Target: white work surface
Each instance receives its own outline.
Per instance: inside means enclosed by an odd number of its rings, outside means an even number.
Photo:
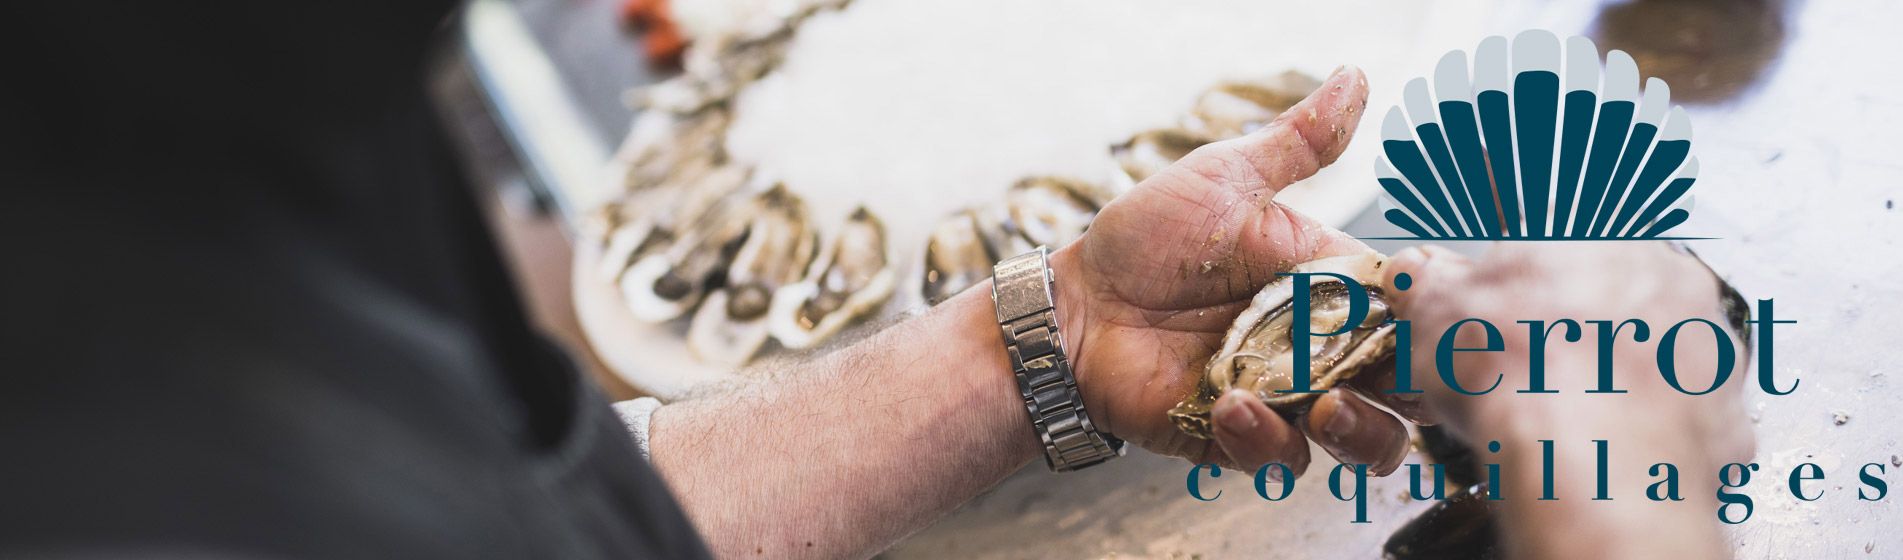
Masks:
[[[1895,377],[1903,374],[1903,339],[1889,322],[1903,312],[1903,211],[1894,209],[1903,165],[1903,83],[1894,67],[1903,42],[1891,27],[1903,17],[1903,5],[1870,1],[1769,3],[1744,0],[1705,10],[1699,2],[1667,3],[1550,3],[1512,10],[1503,4],[1411,3],[1345,9],[1337,3],[1275,2],[1289,14],[1250,28],[1250,33],[1291,35],[1299,60],[1265,65],[1264,70],[1292,66],[1320,73],[1342,62],[1366,67],[1375,88],[1369,114],[1382,115],[1405,79],[1430,73],[1434,59],[1449,48],[1470,48],[1484,35],[1533,27],[1592,36],[1604,47],[1634,49],[1676,41],[1745,41],[1764,50],[1740,56],[1735,46],[1709,52],[1673,74],[1638,57],[1646,75],[1663,74],[1692,117],[1701,172],[1689,233],[1717,237],[1692,246],[1750,299],[1776,298],[1779,317],[1799,322],[1778,328],[1776,367],[1780,378],[1801,377],[1804,386],[1784,398],[1747,392],[1764,472],[1746,489],[1759,503],[1752,520],[1729,530],[1742,558],[1903,557],[1903,469],[1889,469],[1890,498],[1876,503],[1856,500],[1855,469],[1867,462],[1889,463],[1903,452],[1903,431],[1889,414],[1903,407]],[[1289,500],[1271,504],[1255,497],[1246,477],[1228,476],[1205,487],[1226,492],[1217,502],[1196,502],[1182,488],[1188,464],[1135,451],[1128,457],[1081,473],[1052,476],[1037,464],[884,554],[893,558],[1283,558],[1376,556],[1385,537],[1428,504],[1405,500],[1406,481],[1396,477],[1371,483],[1371,524],[1349,524],[1350,508],[1328,496],[1322,477],[1333,464],[1320,458]],[[667,395],[690,385],[678,346],[631,344],[673,331],[648,336],[594,338],[638,385]],[[813,116],[787,113],[781,121],[741,124],[739,152],[764,159],[791,181],[814,171],[798,161],[775,162],[765,144],[816,126]],[[1025,25],[1012,17],[1036,15],[979,2],[930,2],[920,10],[951,6],[983,13],[963,39],[981,42],[987,29]],[[1782,474],[1801,461],[1818,463],[1827,473],[1824,499],[1798,503],[1783,485]],[[871,202],[893,221],[924,226],[949,208],[903,196]],[[1371,187],[1369,128],[1337,172],[1345,189]],[[1363,237],[1400,234],[1369,213],[1333,211],[1330,220]],[[578,303],[583,319],[615,311],[583,292]],[[849,30],[851,22],[816,22],[818,40]],[[1446,32],[1395,37],[1401,22]],[[905,255],[909,278],[900,293],[915,290],[916,253]],[[594,95],[580,102],[611,114],[613,100]],[[588,73],[558,52],[553,56],[565,74]],[[782,90],[824,89],[816,83],[780,83]],[[1190,2],[1190,13],[1210,13],[1205,2]],[[895,0],[860,0],[863,8],[876,8]],[[983,195],[975,191],[954,194],[964,203]],[[605,13],[603,0],[577,3]],[[1115,3],[1114,9],[1141,10],[1140,3]],[[807,131],[822,136],[854,133],[850,130]],[[1135,116],[1118,126],[1155,124]],[[609,123],[605,130],[625,131],[625,123]],[[899,251],[918,251],[909,240]]]

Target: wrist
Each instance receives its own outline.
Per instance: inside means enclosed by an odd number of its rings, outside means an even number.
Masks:
[[[1121,454],[1122,442],[1110,435],[1109,428],[1101,423],[1102,410],[1092,410],[1076,375],[1076,334],[1066,331],[1088,321],[1066,316],[1065,308],[1073,306],[1076,298],[1056,287],[1074,279],[1059,279],[1060,271],[1076,271],[1068,256],[1054,260],[1047,249],[1041,246],[1034,251],[1005,258],[996,265],[992,285],[996,316],[1024,406],[1043,446],[1048,466],[1059,472],[1077,470],[1099,464]]]
[[[1091,298],[1084,282],[1083,265],[1078,248],[1082,245],[1079,241],[1051,253],[1049,261],[1054,280],[1053,298],[1058,330],[1064,341],[1065,351],[1071,363],[1073,372],[1086,409],[1100,430],[1113,433],[1108,404],[1102,396],[1104,387],[1091,376],[1099,369],[1091,366],[1087,351],[1094,337],[1092,332],[1093,322]]]

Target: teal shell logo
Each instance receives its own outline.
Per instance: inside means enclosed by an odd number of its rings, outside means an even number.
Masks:
[[[1661,236],[1689,218],[1689,190],[1697,176],[1697,159],[1690,154],[1692,128],[1682,108],[1670,106],[1669,87],[1660,79],[1648,79],[1641,94],[1638,69],[1630,56],[1619,50],[1608,51],[1602,64],[1596,44],[1584,37],[1571,37],[1563,46],[1553,33],[1535,30],[1508,39],[1496,35],[1483,40],[1473,54],[1470,74],[1468,54],[1456,49],[1440,59],[1431,83],[1420,77],[1405,85],[1403,107],[1390,108],[1382,124],[1382,154],[1376,164],[1387,220],[1419,239],[1549,240],[1566,239],[1673,239]]]

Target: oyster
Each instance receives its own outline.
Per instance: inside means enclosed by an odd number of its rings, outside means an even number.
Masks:
[[[1244,135],[1262,127],[1305,98],[1321,85],[1320,79],[1292,70],[1264,80],[1220,83],[1200,96],[1185,119],[1184,128],[1215,138],[1230,138]]]
[[[1008,191],[1006,200],[1010,218],[1010,226],[1026,239],[1032,248],[1041,245],[1054,249],[1070,243],[1080,237],[1098,212],[1111,199],[1107,191],[1089,183],[1060,177],[1041,176],[1022,179]]]
[[[1035,247],[1012,217],[1009,206],[992,206],[962,210],[945,219],[934,229],[927,246],[925,261],[925,275],[922,292],[929,304],[936,304],[990,277],[993,265],[1005,257],[1028,252]]]
[[[989,261],[983,268],[980,277],[990,277],[992,265],[1004,258],[1030,251],[1036,247],[1013,216],[1011,205],[989,205],[972,211],[979,236],[989,257]]]
[[[646,111],[638,119],[630,135],[625,158],[629,163],[623,186],[630,192],[638,192],[659,187],[690,185],[713,172],[727,161],[724,143],[731,116],[725,105],[715,105],[687,114],[675,114],[662,111]]]
[[[1114,196],[1109,189],[1078,180],[1052,176],[1037,176],[1021,180],[1008,190],[1004,204],[959,211],[943,221],[934,229],[927,247],[923,293],[928,303],[935,304],[989,277],[993,265],[1003,258],[1027,252],[1039,246],[1060,247],[1080,237],[1098,212]]]
[[[704,361],[724,365],[742,365],[751,360],[768,338],[768,317],[775,292],[781,287],[798,281],[813,259],[817,244],[817,234],[809,225],[805,202],[781,185],[777,185],[755,197],[751,202],[754,207],[746,227],[745,240],[736,250],[722,285],[710,293],[694,316],[687,335],[688,348]]]
[[[928,303],[935,304],[981,281],[988,276],[996,259],[981,231],[977,211],[968,209],[957,212],[940,222],[933,230],[926,249],[924,282],[922,292]]]
[[[631,264],[673,241],[673,232],[656,226],[645,219],[625,224],[612,231],[606,239],[597,268],[597,273],[602,280],[611,283],[617,281]]]
[[[1112,148],[1112,156],[1133,182],[1140,182],[1157,173],[1202,145],[1224,139],[1242,136],[1261,128],[1320,87],[1321,81],[1297,71],[1289,71],[1264,80],[1220,83],[1202,94],[1178,127],[1153,129],[1138,133],[1129,140]]]
[[[730,99],[746,86],[763,77],[783,61],[796,28],[793,22],[778,22],[772,26],[745,32],[717,36],[710,39],[707,48],[691,49],[683,60],[683,75],[650,87],[645,93],[642,104],[652,108],[679,113],[691,113]]]
[[[782,287],[774,294],[770,323],[773,335],[784,347],[796,349],[810,348],[828,339],[849,324],[873,312],[891,296],[895,284],[896,270],[888,254],[885,225],[863,205],[853,212],[830,245],[818,256],[802,281]]]
[[[1179,428],[1190,435],[1206,439],[1211,437],[1210,411],[1218,397],[1235,387],[1252,391],[1268,405],[1287,417],[1305,413],[1320,393],[1279,393],[1293,389],[1295,377],[1292,331],[1295,320],[1308,320],[1313,333],[1338,331],[1350,317],[1350,291],[1337,277],[1311,276],[1309,317],[1293,317],[1294,277],[1284,276],[1266,286],[1237,318],[1225,336],[1222,347],[1210,361],[1196,391],[1168,413]],[[1310,343],[1311,389],[1321,392],[1342,384],[1364,372],[1392,366],[1394,347],[1391,313],[1381,291],[1383,256],[1370,251],[1364,254],[1320,259],[1297,265],[1292,272],[1333,273],[1355,279],[1366,291],[1369,299],[1365,318],[1346,334],[1318,338]]]
[[[598,213],[613,212],[615,225],[607,237],[598,267],[598,273],[605,282],[616,282],[633,263],[668,246],[693,223],[710,215],[716,205],[728,203],[747,180],[748,172],[742,168],[727,166],[713,170],[692,184],[629,193],[620,200],[608,204]]]
[[[672,238],[665,246],[638,257],[621,275],[618,283],[625,302],[634,316],[641,320],[658,323],[676,318],[695,306],[709,289],[716,286],[750,231],[749,220],[758,209],[756,204],[735,200],[731,196],[714,203],[700,218]]]
[[[1218,139],[1202,133],[1180,128],[1161,128],[1137,133],[1128,141],[1112,148],[1112,154],[1124,172],[1135,182],[1140,182],[1168,167],[1195,149]]]
[[[748,85],[762,78],[782,63],[799,28],[807,19],[821,12],[843,9],[850,0],[816,0],[810,1],[778,2],[753,18],[730,30],[696,41],[696,46],[688,50],[683,59],[683,74],[642,91],[635,104],[671,112],[688,113],[729,100]]]
[[[631,197],[624,196],[597,205],[585,212],[579,221],[578,227],[580,235],[585,239],[604,244],[623,226],[640,218],[641,212],[629,199]]]

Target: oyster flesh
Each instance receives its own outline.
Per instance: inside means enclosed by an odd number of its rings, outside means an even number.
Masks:
[[[721,365],[742,365],[751,360],[768,338],[768,316],[775,292],[781,287],[797,281],[811,263],[818,244],[817,233],[809,225],[805,203],[781,184],[755,196],[743,243],[736,250],[721,285],[709,294],[693,318],[687,337],[689,349],[702,360]]]
[[[668,246],[696,222],[711,215],[717,205],[730,203],[749,177],[746,169],[732,166],[723,166],[698,179],[696,183],[628,193],[620,200],[604,205],[602,213],[613,212],[612,223],[608,217],[600,220],[615,225],[607,236],[597,272],[605,282],[616,282],[631,265]]]
[[[861,205],[852,213],[831,244],[821,252],[802,281],[781,287],[774,295],[770,321],[773,336],[785,347],[795,349],[810,348],[828,339],[849,324],[873,312],[891,296],[896,282],[896,271],[887,249],[886,231],[883,222],[865,207]]]
[[[658,324],[680,316],[700,302],[706,291],[716,286],[749,232],[749,223],[757,205],[729,198],[713,204],[703,216],[686,228],[664,247],[636,259],[620,277],[619,286],[626,304],[637,319]]]
[[[1391,312],[1380,287],[1385,257],[1371,251],[1365,254],[1325,258],[1297,265],[1292,273],[1335,273],[1355,280],[1367,292],[1366,318],[1345,334],[1315,338],[1310,347],[1311,388],[1317,393],[1283,393],[1294,388],[1293,320],[1307,320],[1313,333],[1340,331],[1350,317],[1352,299],[1349,289],[1336,277],[1319,275],[1310,277],[1310,308],[1307,318],[1294,317],[1294,276],[1284,276],[1264,287],[1230,327],[1219,350],[1210,361],[1196,391],[1168,413],[1179,428],[1190,435],[1207,439],[1211,436],[1210,411],[1218,397],[1235,387],[1250,391],[1282,415],[1292,417],[1306,412],[1318,395],[1365,372],[1393,366],[1394,342]]]

